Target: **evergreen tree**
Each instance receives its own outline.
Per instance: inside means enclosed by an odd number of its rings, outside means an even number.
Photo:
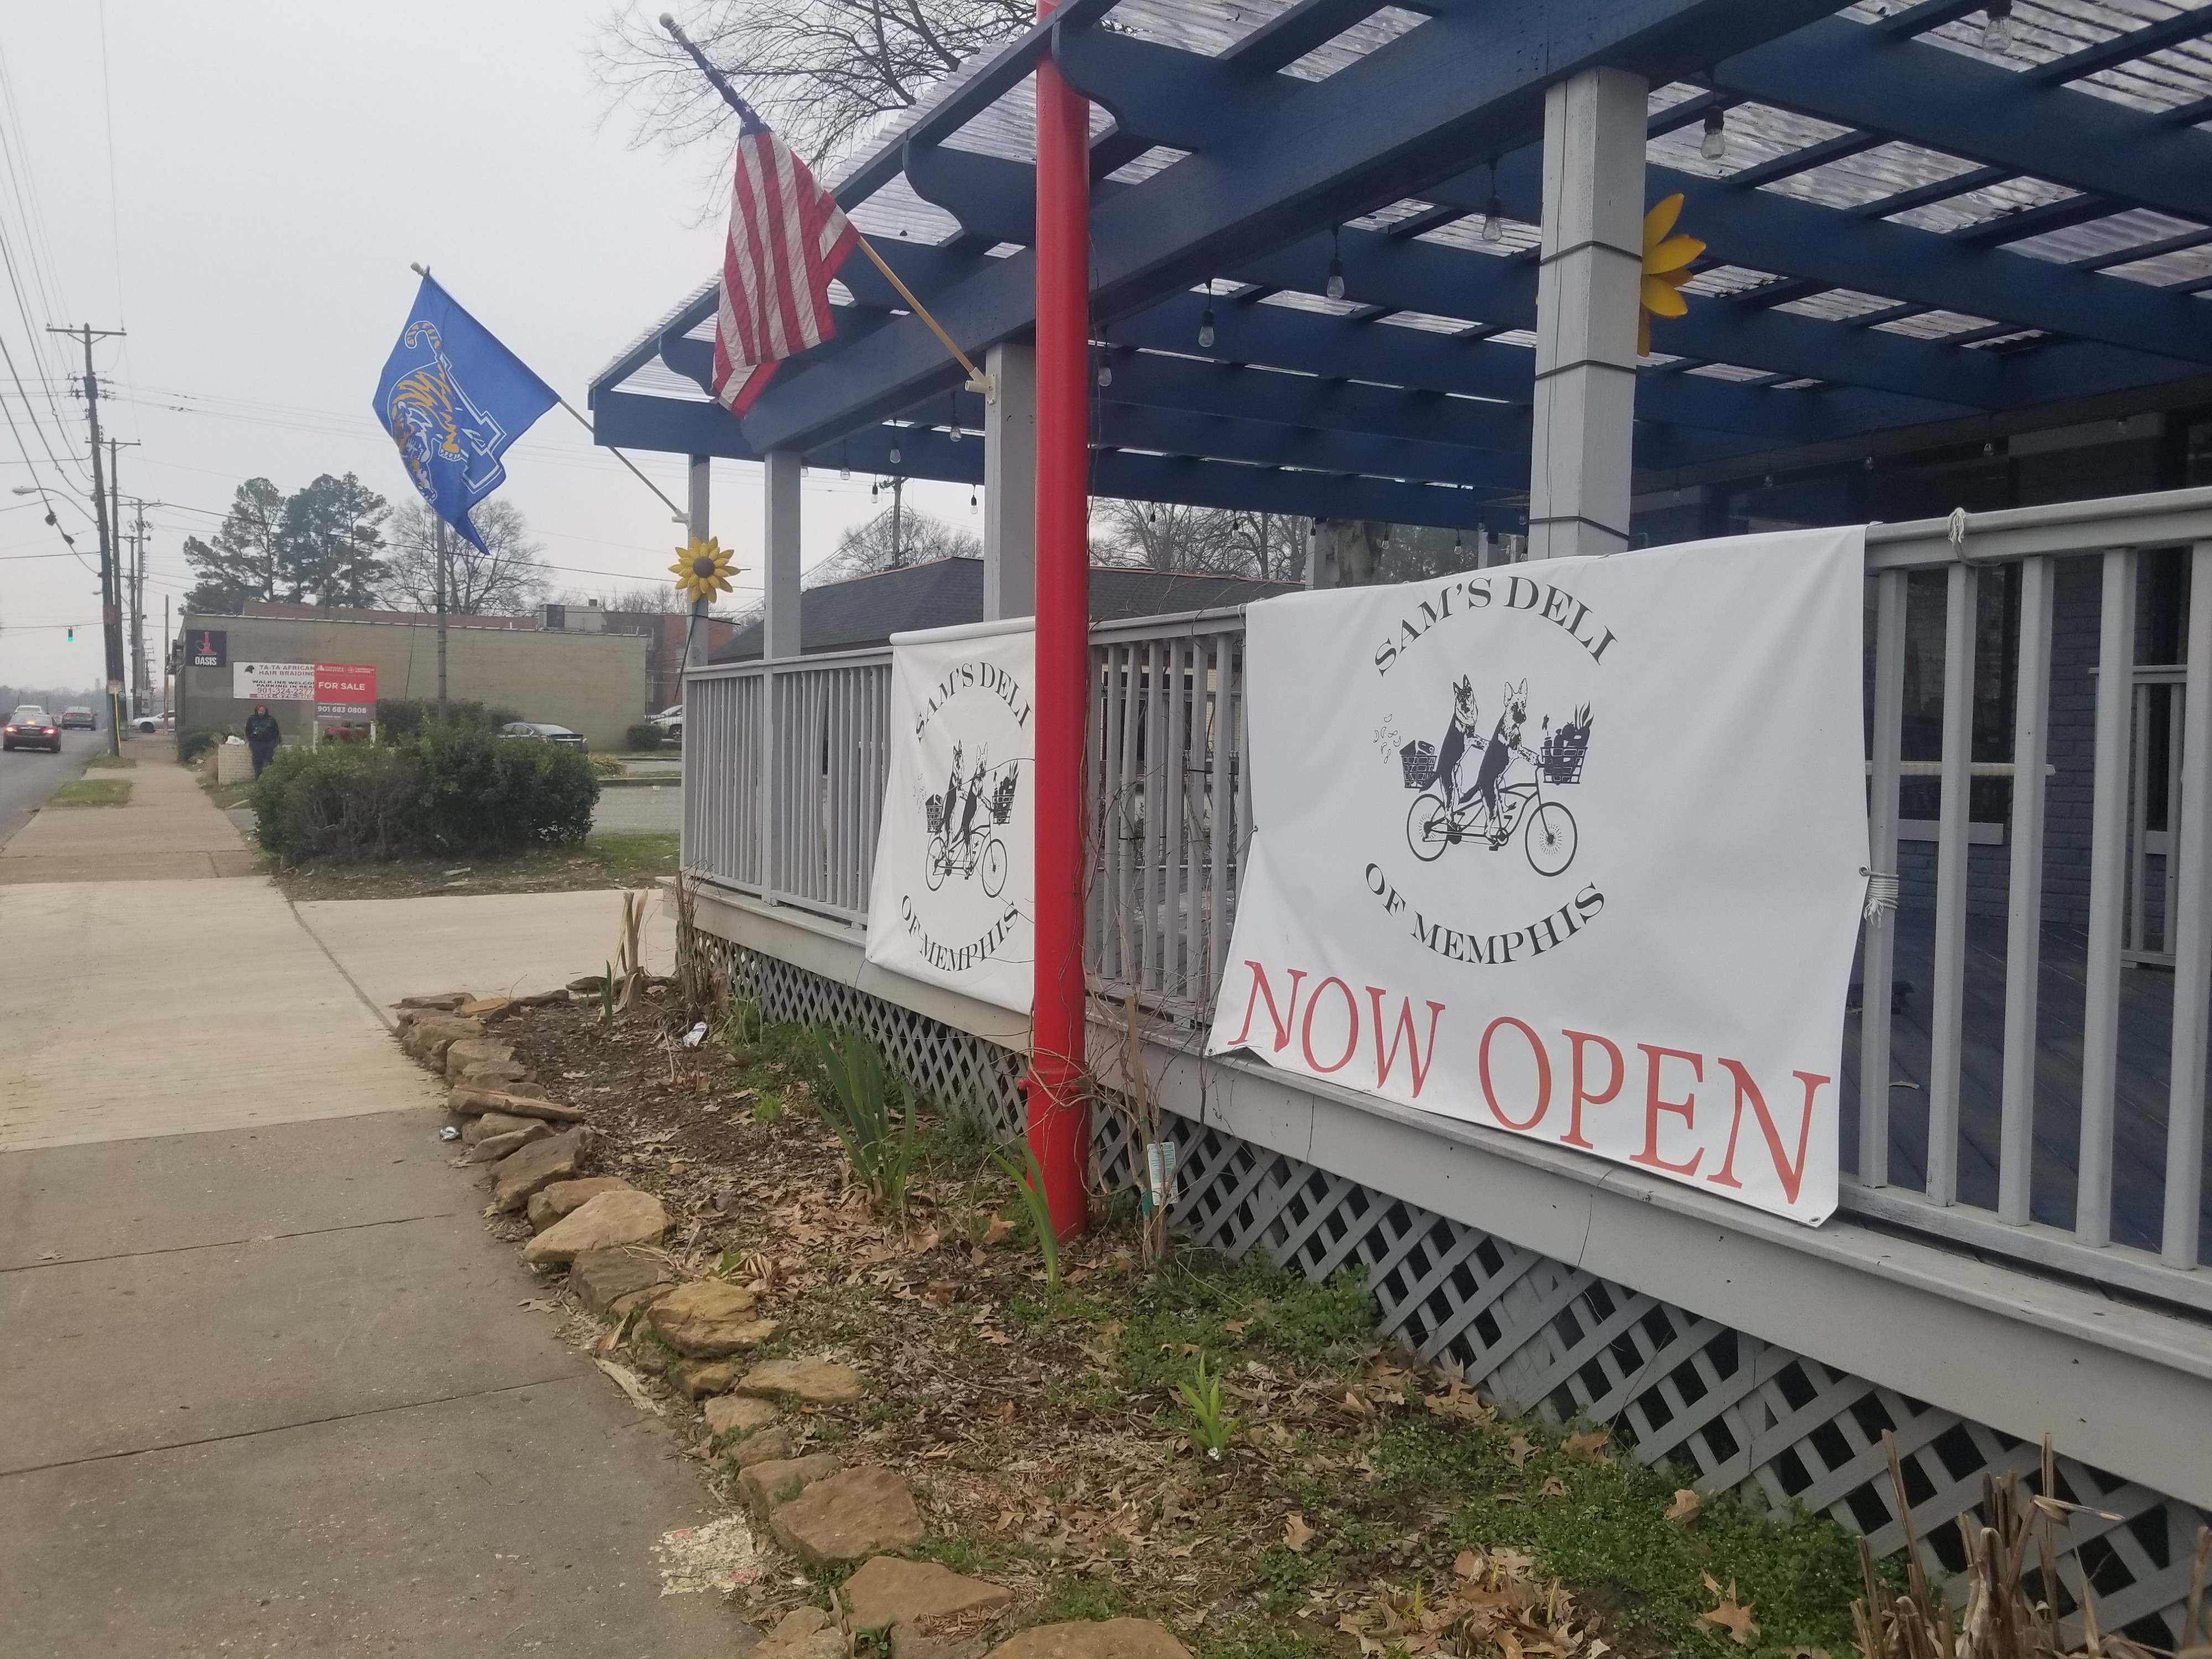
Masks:
[[[187,538],[183,552],[198,580],[185,603],[187,611],[237,615],[248,599],[270,600],[282,597],[285,578],[285,497],[268,478],[254,477],[238,486],[230,511],[211,538]]]
[[[323,473],[286,501],[282,531],[286,582],[295,595],[308,595],[319,605],[359,607],[372,605],[387,570],[378,555],[384,544],[380,527],[392,511],[387,502],[349,472],[342,477]]]

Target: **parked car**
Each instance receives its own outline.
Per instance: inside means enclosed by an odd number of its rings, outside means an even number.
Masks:
[[[556,724],[523,721],[509,723],[500,727],[501,736],[554,744],[582,750],[587,747],[585,737],[571,729]]]
[[[81,706],[74,706],[64,710],[58,723],[62,730],[78,729],[90,731],[98,729],[96,717],[90,708]]]
[[[131,724],[138,732],[144,734],[155,734],[165,729],[173,729],[174,717],[173,713],[161,714],[143,714],[132,718]]]
[[[666,738],[680,742],[683,735],[683,719],[684,705],[680,702],[648,717],[650,723],[659,727]]]
[[[42,747],[58,753],[62,746],[60,726],[51,720],[43,707],[33,705],[17,706],[5,725],[0,727],[0,748],[11,750],[21,747]]]

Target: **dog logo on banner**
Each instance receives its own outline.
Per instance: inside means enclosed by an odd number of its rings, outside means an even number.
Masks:
[[[980,750],[971,771],[963,771],[963,746],[956,741],[945,790],[927,798],[925,810],[930,838],[926,852],[925,881],[933,893],[952,878],[979,882],[986,896],[996,899],[1003,890],[1009,861],[1002,831],[1012,817],[1019,782],[1019,763],[1008,763],[995,769],[989,763],[988,748]]]
[[[1530,748],[1523,738],[1528,718],[1528,681],[1505,684],[1498,720],[1486,738],[1471,679],[1462,675],[1453,685],[1453,706],[1442,742],[1408,741],[1397,751],[1406,788],[1419,792],[1407,813],[1407,836],[1409,848],[1422,862],[1434,862],[1451,846],[1480,845],[1495,852],[1510,846],[1518,830],[1530,866],[1547,878],[1565,874],[1578,848],[1578,829],[1570,807],[1543,792],[1580,783],[1591,729],[1590,705],[1584,703],[1554,730],[1550,716],[1544,717],[1538,746]]]

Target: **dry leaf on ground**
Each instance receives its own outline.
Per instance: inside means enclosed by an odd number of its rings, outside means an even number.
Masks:
[[[987,1228],[978,1242],[980,1247],[986,1248],[994,1247],[1006,1240],[1013,1231],[1015,1224],[994,1212]]]
[[[1610,1437],[1610,1431],[1602,1429],[1567,1435],[1562,1447],[1569,1455],[1589,1462],[1605,1463],[1612,1461],[1606,1449]]]
[[[1522,1468],[1535,1449],[1526,1435],[1516,1433],[1508,1443],[1504,1455],[1516,1471]]]
[[[1665,1520],[1689,1522],[1698,1516],[1701,1505],[1700,1498],[1695,1491],[1685,1488],[1675,1491],[1673,1503],[1664,1514]]]
[[[1555,1475],[1547,1478],[1539,1495],[1547,1498],[1566,1496],[1568,1490],[1564,1480]]]
[[[1700,1616],[1700,1620],[1728,1631],[1735,1641],[1742,1645],[1752,1645],[1759,1632],[1751,1608],[1736,1603],[1736,1583],[1731,1579],[1725,1591],[1710,1574],[1704,1574],[1703,1579],[1707,1589],[1717,1599],[1718,1606]]]
[[[1293,1553],[1303,1553],[1317,1534],[1299,1513],[1293,1511],[1286,1516],[1280,1541]]]

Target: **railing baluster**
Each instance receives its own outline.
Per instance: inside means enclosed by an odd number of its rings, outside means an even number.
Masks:
[[[1874,870],[1893,875],[1898,868],[1898,826],[1907,574],[1887,570],[1875,578],[1875,660],[1870,753],[1869,853]],[[1857,1179],[1867,1187],[1888,1185],[1892,1007],[1896,915],[1892,913],[1868,922],[1863,932]]]
[[[1948,573],[1946,606],[1945,660],[1933,972],[1929,1012],[1931,1046],[1928,1095],[1926,1194],[1934,1204],[1949,1205],[1956,1200],[1961,1051],[1963,1044],[1965,936],[1975,655],[1978,580],[1975,568],[1960,561]]]
[[[1182,865],[1188,720],[1188,701],[1185,694],[1187,649],[1184,641],[1172,640],[1166,643],[1167,662],[1162,774],[1164,781],[1161,990],[1165,996],[1185,995],[1183,947],[1186,927],[1183,896],[1187,885]]]
[[[1162,901],[1159,896],[1164,872],[1166,723],[1164,708],[1165,642],[1155,639],[1147,649],[1145,774],[1145,838],[1142,911],[1143,968],[1139,984],[1156,992],[1163,988],[1164,966],[1161,943]]]
[[[2118,1059],[2123,901],[2126,874],[2130,738],[2136,621],[2136,555],[2132,548],[2104,553],[2095,716],[2089,912],[2087,927],[2075,1232],[2083,1243],[2102,1246],[2110,1241],[2112,1156]]]
[[[2179,902],[2171,944],[2175,955],[2168,1121],[2161,1259],[2167,1267],[2191,1270],[2198,1266],[2206,1111],[2208,999],[2212,999],[2212,542],[2203,542],[2192,550],[2186,653],[2187,675],[2172,718],[2179,726],[2179,764],[2170,775],[2167,811],[2169,891]]]
[[[2143,684],[2130,684],[2131,778],[2127,894],[2127,919],[2123,940],[2124,948],[2135,953],[2148,953],[2147,892],[2150,855],[2148,844],[2148,822],[2149,732],[2148,705],[2154,688]]]
[[[1123,648],[1120,718],[1121,744],[1115,775],[1115,843],[1117,849],[1117,881],[1115,893],[1116,977],[1133,985],[1141,983],[1141,955],[1131,929],[1134,917],[1135,876],[1141,856],[1134,837],[1128,832],[1141,822],[1134,776],[1140,762],[1139,672],[1139,648],[1133,641]]]
[[[1206,979],[1200,995],[1201,1012],[1209,1011],[1222,981],[1229,938],[1227,884],[1234,820],[1228,763],[1231,738],[1231,701],[1230,674],[1231,636],[1224,631],[1212,635],[1212,662],[1208,722],[1208,921]]]
[[[2011,837],[1997,1210],[2001,1220],[2021,1225],[2031,1218],[2044,856],[2054,562],[2046,556],[2023,561],[2021,583],[2011,806]]]

